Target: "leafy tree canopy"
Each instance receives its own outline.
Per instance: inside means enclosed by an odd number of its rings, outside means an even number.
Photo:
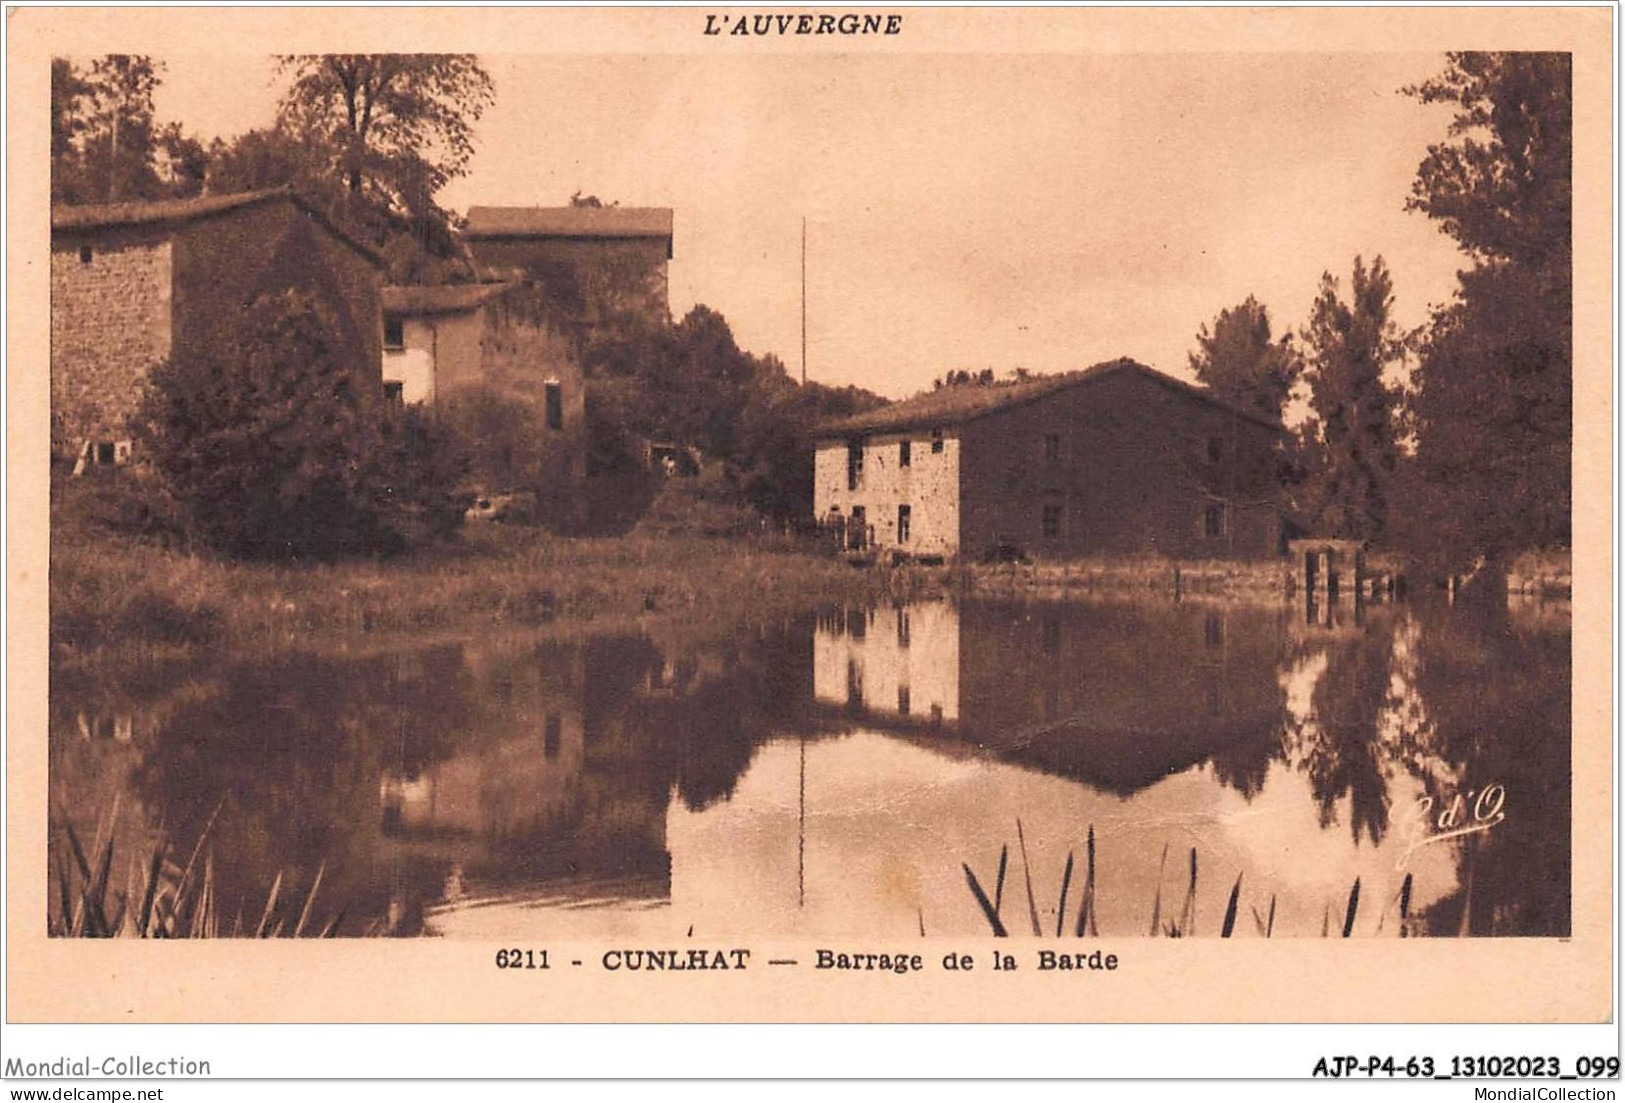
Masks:
[[[1418,170],[1409,207],[1427,214],[1470,255],[1474,266],[1462,273],[1455,300],[1437,311],[1420,340],[1412,410],[1417,443],[1414,470],[1408,472],[1409,516],[1428,519],[1411,534],[1412,548],[1461,568],[1481,559],[1503,562],[1529,546],[1566,546],[1571,538],[1572,362],[1572,81],[1569,55],[1529,53],[1451,53],[1445,73],[1407,91],[1425,102],[1448,102],[1456,106],[1448,141],[1432,146]]]
[[[1391,276],[1380,255],[1368,267],[1356,257],[1346,301],[1337,280],[1330,272],[1324,273],[1306,332],[1311,406],[1316,425],[1309,443],[1310,486],[1307,519],[1312,529],[1322,535],[1377,540],[1383,536],[1389,513],[1387,498],[1397,458],[1395,395],[1383,377],[1386,368],[1401,357],[1404,345],[1390,315],[1393,301]]]
[[[1197,337],[1198,349],[1188,357],[1194,374],[1218,397],[1278,420],[1285,402],[1303,370],[1303,363],[1289,332],[1274,340],[1268,309],[1250,295],[1242,304],[1221,310],[1210,327],[1204,323]]]

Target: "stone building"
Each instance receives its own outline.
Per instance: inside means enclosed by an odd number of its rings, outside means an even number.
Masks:
[[[482,280],[531,280],[546,288],[565,312],[591,327],[620,312],[639,313],[661,323],[669,318],[668,263],[673,254],[673,211],[664,208],[583,207],[471,207],[464,235]]]
[[[483,473],[499,482],[521,480],[549,502],[545,512],[554,517],[568,505],[586,471],[585,385],[581,366],[572,342],[550,322],[541,291],[524,282],[384,288],[383,386],[386,397],[404,403],[427,403],[455,407],[459,402],[493,398],[535,418],[535,432],[516,433],[519,439],[536,444],[536,456],[494,457],[507,474]],[[507,485],[486,487],[492,491],[515,489]]]
[[[1206,391],[1125,359],[1079,372],[1006,385],[951,387],[821,426],[816,449],[814,511],[818,521],[839,523],[850,545],[925,557],[1012,555],[1053,558],[1105,553],[1155,554],[1179,558],[1263,558],[1280,554],[1282,504],[1274,451],[1285,430],[1278,422],[1220,401]]]
[[[382,263],[372,251],[345,235],[289,191],[275,190],[181,200],[53,208],[51,219],[51,441],[53,458],[98,463],[121,462],[129,455],[129,423],[148,372],[178,347],[213,339],[233,340],[245,305],[261,294],[297,287],[314,293],[331,308],[363,393],[376,396],[380,385]]]

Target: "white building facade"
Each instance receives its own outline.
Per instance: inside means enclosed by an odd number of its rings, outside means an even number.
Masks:
[[[821,523],[838,519],[847,526],[850,547],[861,537],[866,546],[921,557],[949,557],[958,551],[960,530],[960,437],[953,429],[878,434],[870,437],[820,441],[815,456],[814,515]]]

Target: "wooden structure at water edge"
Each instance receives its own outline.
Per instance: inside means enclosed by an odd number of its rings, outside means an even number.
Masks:
[[[1328,538],[1307,538],[1289,541],[1288,548],[1295,587],[1302,592],[1313,595],[1323,595],[1333,601],[1342,594],[1377,601],[1393,597],[1397,586],[1403,586],[1403,580],[1382,555],[1371,553],[1367,543],[1361,540]]]

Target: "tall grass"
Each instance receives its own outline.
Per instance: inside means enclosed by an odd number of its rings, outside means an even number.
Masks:
[[[116,801],[104,838],[101,828],[88,849],[70,821],[63,816],[52,868],[54,892],[47,909],[47,934],[54,937],[112,938],[119,937],[147,938],[290,937],[335,935],[344,914],[341,909],[319,928],[312,925],[325,864],[318,870],[291,929],[277,907],[283,878],[280,871],[270,888],[258,923],[250,933],[243,927],[243,908],[240,904],[231,923],[225,924],[212,850],[207,841],[214,815],[183,866],[174,860],[167,842],[156,843],[149,858],[131,863],[127,882],[122,889],[111,884],[116,855],[111,825],[118,809]]]
[[[1199,934],[1197,907],[1200,871],[1196,847],[1190,848],[1184,896],[1177,914],[1170,919],[1164,916],[1163,895],[1169,847],[1165,844],[1160,857],[1156,888],[1151,903],[1147,935],[1154,937],[1185,938]],[[1073,927],[1074,937],[1099,936],[1096,873],[1096,841],[1093,823],[1087,829],[1085,872]],[[961,865],[972,896],[995,937],[1009,937],[1009,929],[1002,915],[1002,892],[1009,849],[1007,844],[1001,847],[995,891],[990,898],[968,861]],[[1408,872],[1397,895],[1377,918],[1375,933],[1382,934],[1386,926],[1388,911],[1398,909],[1398,937],[1410,937],[1419,932],[1410,913],[1414,876]],[[1068,850],[1057,896],[1055,937],[1063,937],[1067,926],[1068,906],[1076,870],[1075,851]],[[1243,901],[1243,877],[1239,872],[1229,891],[1224,912],[1215,932],[1221,939],[1233,937]],[[1042,936],[1022,822],[1017,819],[1017,836],[1027,888],[1029,918],[1034,936]],[[1355,878],[1342,910],[1341,936],[1345,938],[1355,935],[1361,904],[1361,879]],[[1277,907],[1277,895],[1270,893],[1266,910],[1248,903],[1259,936],[1273,938]],[[1332,902],[1326,903],[1320,935],[1328,938],[1332,932]]]

